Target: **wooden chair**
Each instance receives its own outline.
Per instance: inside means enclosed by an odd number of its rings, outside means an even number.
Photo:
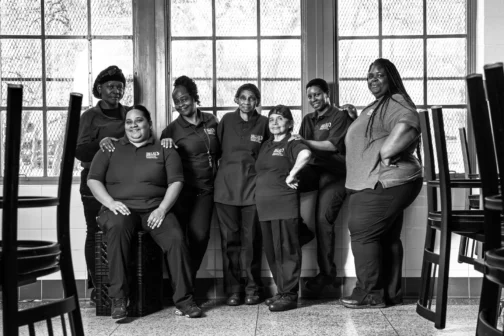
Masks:
[[[35,323],[46,320],[48,335],[54,335],[52,319],[61,316],[62,333],[66,335],[65,313],[67,314],[72,335],[84,335],[71,256],[69,219],[70,199],[75,152],[82,100],[82,95],[71,93],[70,99],[61,167],[57,197],[18,197],[20,158],[22,114],[22,85],[8,85],[5,159],[5,168],[3,196],[0,200],[2,210],[2,236],[0,262],[0,284],[2,288],[3,328],[3,335],[16,336],[19,332],[19,327],[27,325],[30,335],[35,335]],[[47,207],[57,205],[57,242],[37,241],[17,241],[18,208]],[[35,282],[37,278],[53,273],[61,270],[64,293],[63,299],[36,307],[18,311],[18,286]]]
[[[472,120],[474,124],[475,141],[477,148],[477,156],[479,165],[498,167],[500,172],[504,171],[504,150],[502,146],[504,138],[504,87],[504,71],[502,62],[484,66],[486,81],[486,91],[488,99],[488,106],[485,96],[482,76],[478,74],[467,76],[466,80]],[[489,196],[485,195],[484,201],[485,221],[485,242],[488,250],[485,255],[484,274],[481,291],[477,330],[477,335],[493,336],[504,335],[504,331],[500,331],[496,328],[498,317],[500,313],[499,305],[501,289],[504,284],[504,251],[502,241],[504,233],[500,220],[500,216],[503,212],[504,205],[501,194],[499,194],[499,183],[502,192],[503,181],[498,179],[497,167],[492,175],[481,174],[483,182],[489,192]],[[488,148],[489,143],[494,143],[494,147]],[[493,128],[493,132],[488,131]]]
[[[422,266],[420,296],[417,306],[417,313],[427,319],[434,322],[436,328],[442,329],[446,326],[447,295],[452,232],[474,239],[482,239],[480,234],[483,230],[484,219],[482,210],[452,210],[451,188],[479,188],[481,184],[479,180],[463,179],[454,179],[450,178],[442,111],[442,107],[432,107],[432,115],[436,147],[437,161],[439,169],[439,178],[437,178],[434,169],[434,150],[432,142],[428,112],[424,111],[420,112],[420,117],[422,132],[422,140],[424,148],[424,174],[427,181],[428,215],[428,222]],[[435,253],[435,244],[437,232],[440,232],[439,238],[440,246],[439,253]],[[437,209],[437,188],[439,192],[441,209]],[[431,310],[434,295],[436,299],[435,310]],[[437,280],[434,278],[438,272]]]
[[[474,265],[475,257],[477,257],[477,250],[478,246],[477,242],[466,237],[461,237],[460,239],[458,261],[460,263],[465,263]],[[474,174],[472,170],[471,160],[470,159],[468,146],[466,128],[462,126],[459,130],[459,135],[464,166],[464,174],[466,179],[479,179],[479,174]],[[466,200],[466,209],[480,209],[480,195],[476,194],[472,194],[472,190],[468,189],[468,194]]]

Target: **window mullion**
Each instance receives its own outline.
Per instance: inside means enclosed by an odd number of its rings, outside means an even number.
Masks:
[[[41,51],[42,63],[41,61],[42,69],[42,118],[43,126],[42,124],[43,146],[43,176],[46,177],[48,176],[48,146],[47,141],[48,137],[47,126],[47,99],[46,70],[46,47],[45,24],[45,4],[43,0],[41,0]],[[36,138],[35,141],[39,141]]]
[[[427,85],[427,31],[427,0],[423,0],[423,66],[423,77],[424,81],[423,86],[423,105],[427,107],[427,92],[428,94]]]
[[[212,67],[213,65],[212,92],[212,103],[213,107],[212,111],[215,116],[217,115],[216,107],[217,103],[217,74],[216,65],[217,61],[216,44],[216,17],[215,0],[212,0],[212,58],[213,62]]]
[[[378,53],[379,58],[382,58],[383,52],[383,8],[382,0],[378,0],[378,37],[379,55]]]
[[[257,4],[256,8],[257,12],[257,38],[256,36],[257,42],[257,86],[259,90],[259,92],[262,92],[262,84],[261,63],[261,36],[260,32],[261,32],[260,7],[260,0],[257,0]]]
[[[92,87],[94,83],[92,76],[93,72],[92,65],[92,49],[91,26],[91,0],[87,0],[87,20],[88,24],[87,28],[88,50],[88,105],[89,107],[93,105],[92,102]]]

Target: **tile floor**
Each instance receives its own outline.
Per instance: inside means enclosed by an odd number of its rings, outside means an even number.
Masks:
[[[369,310],[348,310],[334,300],[300,300],[298,309],[282,313],[271,313],[265,305],[228,307],[221,300],[202,302],[204,317],[200,319],[191,319],[175,316],[173,306],[166,306],[163,311],[140,318],[128,318],[118,322],[108,317],[96,317],[94,309],[84,302],[81,309],[86,335],[110,335],[119,336],[140,335],[144,336],[157,335],[241,335],[329,335],[333,336],[342,335],[349,336],[382,335],[386,336],[393,335],[451,335],[455,336],[474,335],[478,305],[477,300],[451,300],[448,310],[448,320],[446,330],[436,330],[432,323],[418,316],[415,311],[415,304],[411,301],[402,306]],[[46,335],[45,324],[39,324],[37,335]],[[61,336],[62,330],[58,323],[54,322],[55,334]],[[28,335],[27,327],[20,329],[20,335]],[[34,303],[23,303],[26,308]],[[502,320],[499,325],[502,329]]]

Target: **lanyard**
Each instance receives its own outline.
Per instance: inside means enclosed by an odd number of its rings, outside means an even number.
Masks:
[[[211,146],[211,141],[209,136],[206,131],[206,124],[207,123],[203,122],[203,132],[206,136],[206,139],[199,134],[196,130],[196,126],[191,126],[192,131],[202,140],[207,150],[208,159],[210,168],[213,168],[212,157],[210,152]],[[208,141],[208,146],[205,140],[207,139]]]

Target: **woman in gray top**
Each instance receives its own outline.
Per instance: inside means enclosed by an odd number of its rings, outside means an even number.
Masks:
[[[348,223],[357,277],[357,283],[351,295],[340,300],[348,308],[382,308],[389,304],[402,304],[402,291],[401,287],[403,251],[400,235],[402,227],[404,209],[414,201],[422,187],[422,170],[420,162],[414,154],[419,144],[420,128],[419,117],[414,104],[405,89],[400,76],[394,64],[387,59],[377,59],[370,66],[367,79],[368,87],[377,100],[367,106],[349,128],[345,139],[347,176],[345,185],[349,195],[349,216]]]

